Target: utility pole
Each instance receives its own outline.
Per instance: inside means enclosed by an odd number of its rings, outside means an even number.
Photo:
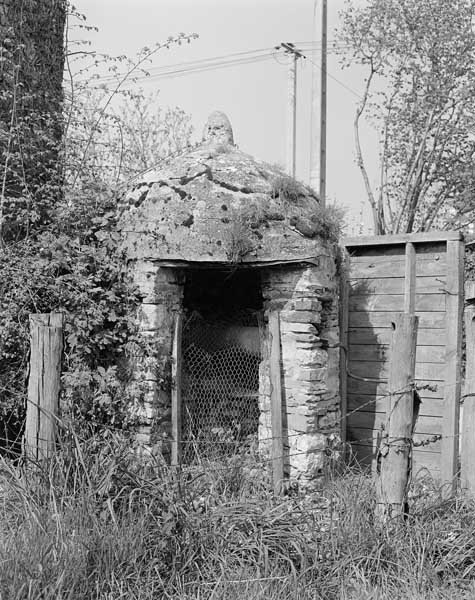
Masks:
[[[286,163],[286,168],[289,175],[295,178],[296,174],[296,135],[297,113],[297,60],[305,56],[297,49],[293,43],[288,42],[282,43],[275,49],[284,49],[287,55],[291,56],[291,61],[289,65],[288,78],[288,119],[287,140]]]
[[[314,0],[314,41],[321,39],[321,47],[320,66],[318,62],[318,52],[316,47],[313,52],[312,102],[311,131],[310,186],[318,191],[321,205],[324,206],[326,201],[326,144],[327,122],[327,0]]]

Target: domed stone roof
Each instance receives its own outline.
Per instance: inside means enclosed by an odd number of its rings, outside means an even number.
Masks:
[[[261,162],[242,152],[234,143],[232,128],[224,113],[215,112],[211,115],[204,129],[203,139],[200,145],[168,160],[143,175],[126,195],[126,204],[118,226],[123,233],[124,246],[129,258],[172,262],[253,263],[288,262],[317,256],[325,229],[316,195],[309,187],[289,177],[278,167]]]

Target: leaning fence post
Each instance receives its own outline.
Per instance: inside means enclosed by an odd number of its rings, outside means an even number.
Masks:
[[[282,492],[284,474],[283,422],[282,415],[283,403],[282,401],[281,360],[280,320],[278,311],[270,311],[269,316],[270,352],[270,377],[272,448],[273,484],[275,494],[278,495]]]
[[[59,403],[62,347],[63,343],[63,315],[59,313],[48,314],[30,314],[30,361],[25,429],[23,447],[25,456],[33,460],[37,460],[51,457],[54,450]]]
[[[475,465],[474,461],[475,451],[475,281],[466,282],[465,289],[465,299],[467,303],[465,310],[465,333],[466,355],[464,399],[462,411],[461,464],[461,486],[474,496],[475,494]]]

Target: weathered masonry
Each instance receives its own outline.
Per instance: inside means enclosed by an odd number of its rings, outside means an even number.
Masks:
[[[421,401],[415,426],[413,457],[413,471],[424,469],[443,481],[451,481],[457,472],[463,296],[463,266],[464,244],[459,232],[430,232],[430,233],[345,239],[344,244],[348,253],[347,282],[342,294],[342,342],[348,349],[348,362],[342,359],[342,366],[348,373],[343,377],[342,410],[348,417],[346,423],[346,436],[356,456],[361,462],[375,466],[382,425],[385,421],[388,401],[387,374],[389,347],[394,316],[403,310],[405,286],[405,246],[407,242],[414,244],[416,255],[416,313],[419,317],[416,360],[415,382]]]
[[[280,169],[255,160],[236,148],[228,119],[221,113],[213,113],[206,126],[202,144],[147,172],[129,193],[120,224],[130,269],[141,293],[140,329],[152,348],[149,358],[136,360],[137,377],[148,387],[144,404],[138,407],[142,421],[139,438],[144,446],[186,462],[242,452],[257,446],[261,455],[269,454],[276,436],[275,423],[281,420],[282,465],[288,475],[305,483],[322,473],[331,447],[339,438],[341,424],[339,383],[337,247],[312,190],[286,176]],[[277,389],[281,388],[278,414],[275,399]],[[279,327],[269,336],[269,320]]]

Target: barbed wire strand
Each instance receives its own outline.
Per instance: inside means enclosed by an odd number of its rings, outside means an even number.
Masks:
[[[298,452],[285,451],[281,456],[266,457],[258,456],[253,457],[256,462],[263,464],[272,462],[276,460],[284,459],[288,460],[293,457],[316,453],[320,453],[326,449],[319,448]],[[460,433],[456,433],[451,435],[439,434],[431,435],[424,439],[416,442],[413,440],[408,440],[411,446],[418,447],[443,439],[452,439],[460,437]],[[72,428],[67,426],[57,415],[46,409],[38,405],[39,404],[29,399],[26,401],[32,404],[47,416],[57,421],[57,423],[75,436],[77,436],[77,432]],[[298,437],[321,433],[325,430],[321,428],[313,432],[296,432],[292,434],[285,434],[282,436],[270,436],[260,439],[258,443],[267,442],[277,439],[285,439],[289,437]],[[373,435],[348,442],[359,445],[365,442],[372,442],[374,445],[375,437],[374,432]],[[108,430],[134,435],[134,431],[128,431],[121,428],[115,428],[105,424],[102,429]],[[189,440],[181,440],[182,444],[197,444],[203,443],[209,445],[214,443],[209,441]],[[345,418],[359,410],[355,409],[336,420],[332,424],[332,429]],[[236,469],[236,465],[219,465],[217,470],[226,469]],[[406,387],[386,395],[401,394],[408,392],[408,388]],[[400,439],[385,442],[386,445],[399,445]],[[51,442],[53,440],[37,437],[38,441]],[[0,438],[0,440],[7,441],[12,441],[5,438]],[[233,445],[238,446],[239,442],[232,442]],[[375,429],[376,439],[379,431]],[[84,438],[80,441],[86,442],[88,438]],[[190,468],[194,467],[191,465],[186,465]],[[177,467],[182,469],[183,465]],[[205,466],[209,466],[208,462]]]

